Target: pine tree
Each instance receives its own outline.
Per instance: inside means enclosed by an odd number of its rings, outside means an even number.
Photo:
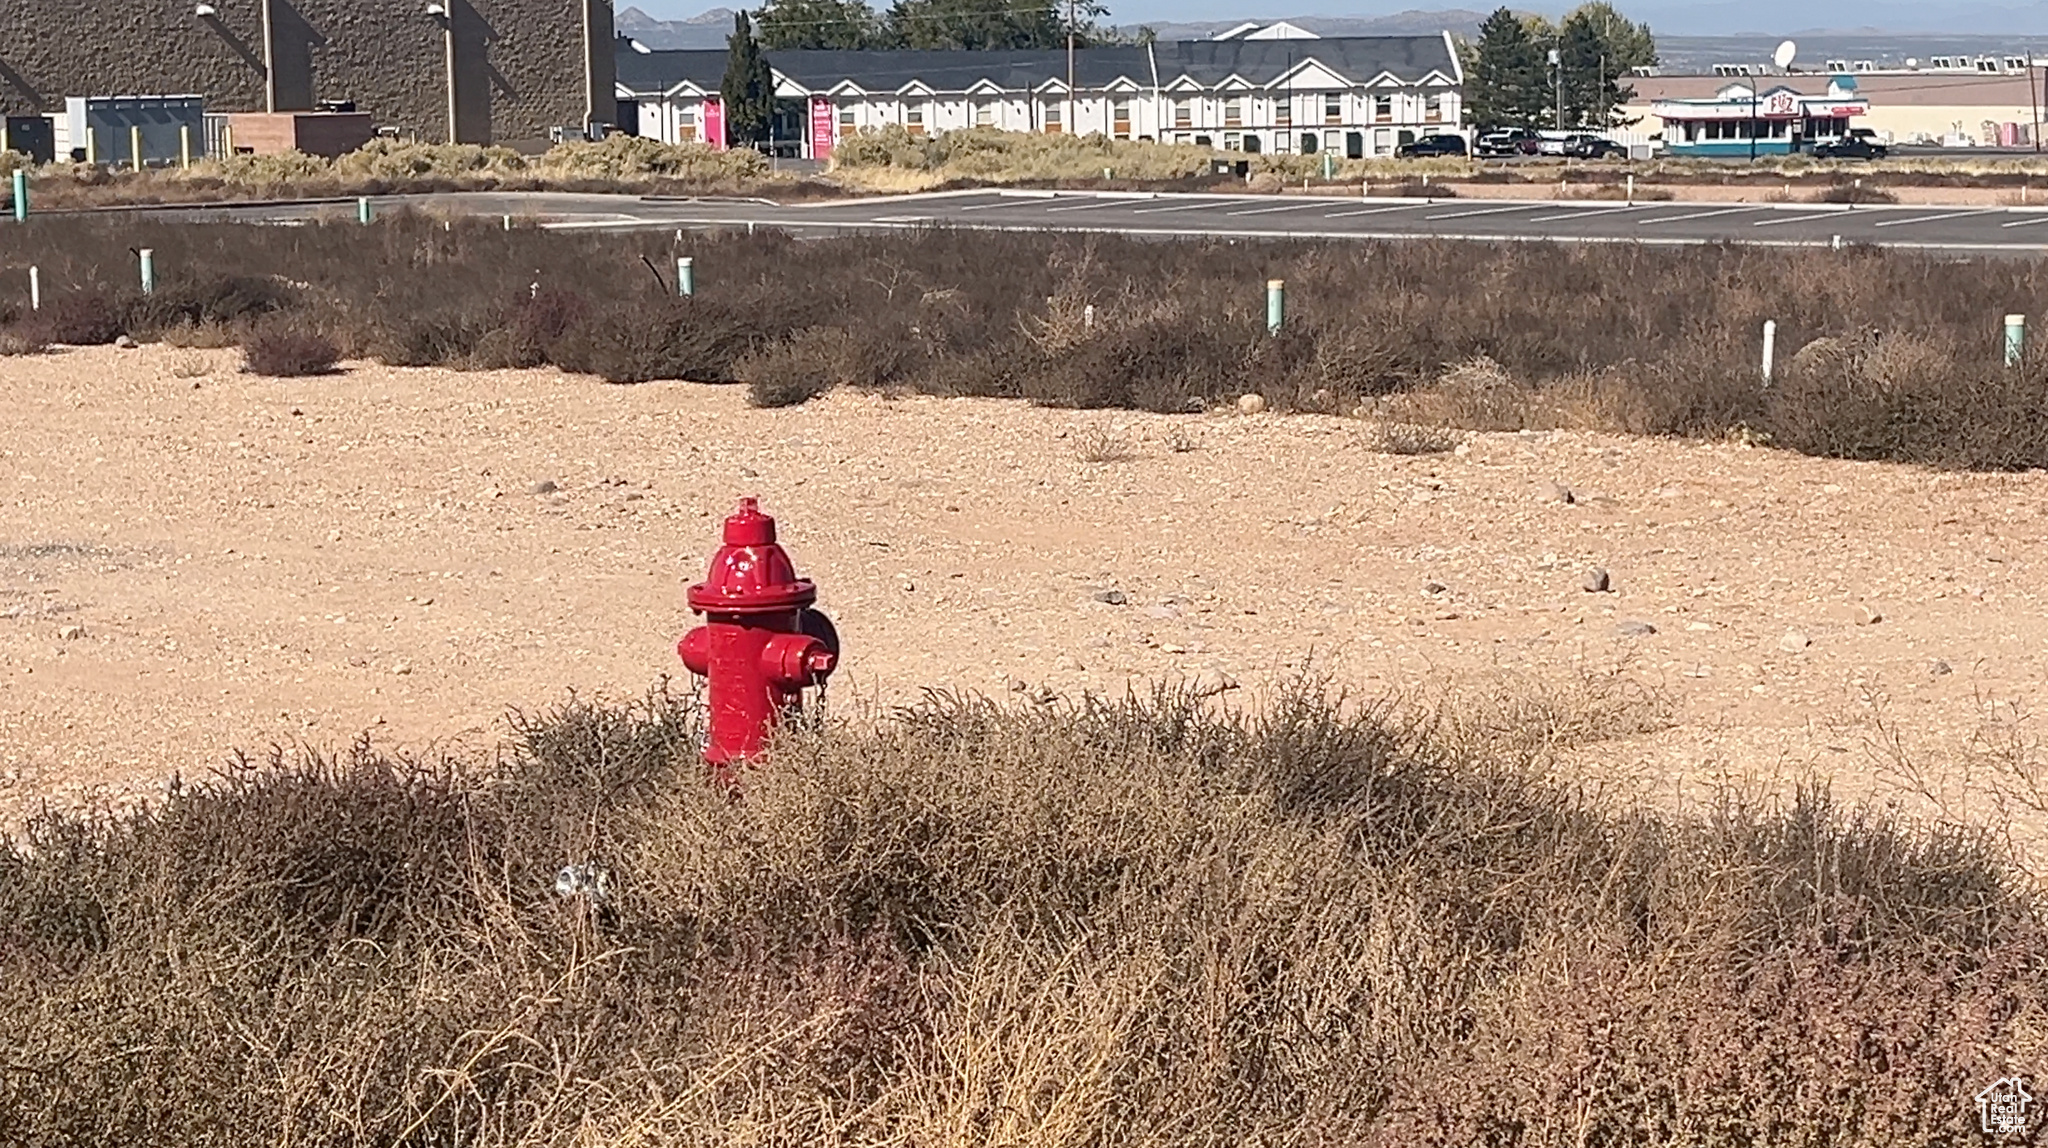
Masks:
[[[734,29],[728,41],[728,61],[720,89],[727,146],[757,146],[769,141],[774,107],[774,92],[772,75],[747,13],[735,12]]]
[[[1532,127],[1548,116],[1549,96],[1544,52],[1530,37],[1524,23],[1507,8],[1499,8],[1483,22],[1466,74],[1465,101],[1468,117],[1479,130],[1507,127]]]
[[[895,0],[885,19],[893,42],[909,48],[970,50],[1051,49],[1066,47],[1069,29],[1067,4],[1040,0]],[[1108,13],[1100,0],[1079,0],[1074,4],[1072,29],[1077,45],[1103,43],[1109,38],[1094,23]]]
[[[1652,65],[1656,59],[1654,41],[1646,25],[1631,24],[1604,1],[1583,5],[1566,16],[1559,33],[1563,95],[1567,124],[1602,129],[1618,126],[1617,109],[1633,97],[1633,91],[1620,82],[1632,67]]]
[[[877,13],[861,0],[770,0],[757,14],[759,38],[768,49],[866,49],[884,46],[884,33]]]

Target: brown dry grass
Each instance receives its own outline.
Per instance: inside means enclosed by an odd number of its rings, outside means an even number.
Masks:
[[[362,746],[336,760],[281,760],[176,791],[160,809],[115,820],[48,815],[0,855],[0,1119],[23,1143],[728,1144],[1097,1145],[1964,1143],[1974,1135],[1974,1090],[2042,1054],[2044,921],[1983,838],[1836,806],[1815,792],[1780,810],[1729,802],[1701,819],[1611,813],[1539,776],[1544,747],[1637,729],[1657,707],[1616,680],[1550,700],[1414,719],[1297,690],[1256,718],[1221,715],[1184,694],[1016,711],[942,693],[869,733],[794,734],[735,802],[694,764],[695,708],[662,693],[625,712],[577,705],[519,722],[520,743],[498,764],[384,758]],[[555,892],[567,865],[604,893]]]

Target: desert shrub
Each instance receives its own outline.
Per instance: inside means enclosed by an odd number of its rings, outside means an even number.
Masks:
[[[551,148],[532,161],[534,171],[582,179],[626,179],[651,176],[702,182],[755,179],[768,175],[771,164],[761,152],[746,148],[715,150],[704,144],[667,144],[645,137],[616,134],[597,142],[568,143]]]
[[[738,381],[733,374],[734,363],[758,342],[752,321],[735,309],[694,298],[640,304],[629,311],[590,318],[570,328],[558,342],[553,361],[563,369],[594,375],[612,383],[637,383],[661,379],[719,383]]]
[[[1812,202],[1848,204],[1890,204],[1898,202],[1897,194],[1883,187],[1874,185],[1866,186],[1859,182],[1844,182],[1834,184],[1809,197]]]
[[[47,340],[25,329],[0,326],[0,357],[19,356],[43,353],[48,350],[49,344]]]
[[[481,310],[461,309],[394,314],[377,321],[367,338],[370,355],[387,365],[416,367],[454,365],[474,358],[488,335],[497,328],[489,315]]]
[[[280,312],[299,304],[304,292],[277,277],[232,275],[182,279],[160,284],[153,294],[134,297],[126,323],[127,330],[143,336],[158,336],[175,327],[237,326]]]
[[[592,312],[591,304],[582,294],[550,287],[517,293],[504,325],[486,333],[475,342],[475,365],[485,368],[529,368],[550,362],[555,345],[577,324],[588,321]]]
[[[42,307],[26,321],[34,336],[50,343],[81,346],[110,344],[124,332],[124,326],[119,307],[107,296],[96,292],[74,292],[46,298]]]
[[[797,332],[790,339],[747,354],[734,364],[734,374],[749,384],[749,402],[758,407],[796,406],[838,385],[879,387],[894,376],[893,364],[900,356],[900,348],[840,328],[810,327]]]
[[[253,374],[283,378],[328,374],[334,370],[340,354],[334,342],[322,334],[299,326],[277,325],[258,330],[244,346],[244,370]]]
[[[1980,836],[1841,806],[1812,791],[1777,809],[1728,802],[1702,818],[1609,812],[1550,782],[1492,726],[1409,722],[1297,692],[1257,716],[1216,715],[1190,696],[1161,695],[1018,711],[945,693],[866,732],[791,736],[734,801],[695,760],[695,708],[662,694],[628,711],[577,705],[519,720],[520,741],[496,763],[388,760],[369,750],[234,769],[121,819],[44,813],[0,853],[0,1122],[22,1143],[230,1144],[955,1143],[965,1127],[1037,1144],[1283,1144],[1974,1143],[1974,1091],[2042,1055],[2048,933],[2030,885]],[[567,865],[604,891],[556,892]]]

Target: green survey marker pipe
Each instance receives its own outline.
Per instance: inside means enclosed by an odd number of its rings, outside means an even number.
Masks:
[[[2019,365],[2023,355],[2025,338],[2025,322],[2026,318],[2024,314],[2007,314],[2004,319],[2004,362],[2007,367]]]
[[[16,169],[12,174],[12,203],[14,219],[18,222],[23,222],[27,219],[29,208],[28,174],[24,169]]]
[[[679,297],[688,297],[694,295],[694,263],[692,257],[678,257],[677,262],[676,277],[677,293]]]
[[[1323,178],[1327,181],[1334,179],[1336,163],[1334,153],[1326,151],[1323,155]]]
[[[141,290],[144,295],[153,294],[156,280],[153,253],[153,249],[143,248],[138,251]]]
[[[370,197],[364,196],[357,199],[357,215],[359,224],[370,224],[374,218],[374,208]]]
[[[1284,280],[1272,279],[1267,282],[1267,320],[1269,335],[1277,335],[1281,331],[1284,321]]]

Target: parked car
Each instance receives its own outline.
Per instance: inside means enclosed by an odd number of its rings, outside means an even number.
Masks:
[[[1465,156],[1468,150],[1465,138],[1454,134],[1436,134],[1423,136],[1411,142],[1400,145],[1396,151],[1397,156],[1407,158],[1454,156]]]
[[[1538,135],[1528,128],[1513,128],[1489,132],[1479,136],[1473,150],[1475,155],[1484,158],[1500,158],[1518,155],[1536,155],[1538,143]]]
[[[1819,142],[1812,148],[1815,158],[1877,160],[1885,158],[1889,149],[1869,136],[1853,134]]]
[[[1565,141],[1564,154],[1574,158],[1599,160],[1613,158],[1628,159],[1628,149],[1615,141],[1596,135],[1582,133],[1569,136]]]
[[[1569,135],[1556,133],[1539,133],[1536,142],[1535,154],[1560,157],[1568,155],[1568,146],[1573,137]]]

